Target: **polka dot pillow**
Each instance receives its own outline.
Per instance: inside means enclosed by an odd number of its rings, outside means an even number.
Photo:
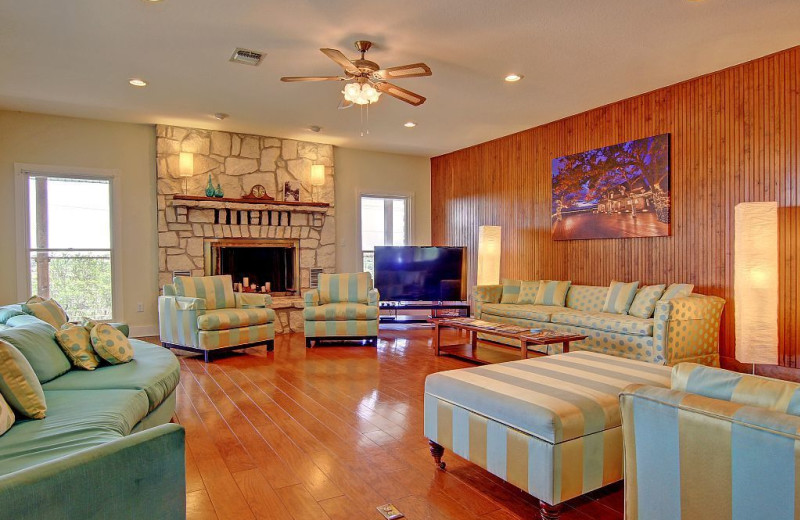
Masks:
[[[90,332],[86,327],[79,325],[67,325],[56,332],[55,336],[59,345],[75,367],[87,370],[94,370],[100,363],[100,359],[95,352],[92,346]]]
[[[637,317],[647,319],[652,317],[655,309],[656,303],[662,295],[665,289],[665,284],[659,284],[657,285],[645,286],[638,290],[627,314]]]
[[[97,325],[91,330],[90,335],[92,345],[96,353],[104,360],[113,365],[129,362],[133,359],[133,349],[127,337],[121,332],[108,324],[102,323]]]

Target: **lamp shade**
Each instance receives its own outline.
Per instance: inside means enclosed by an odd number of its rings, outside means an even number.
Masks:
[[[500,276],[501,240],[501,226],[480,226],[479,231],[478,259],[477,264],[477,285],[494,285],[499,284]]]
[[[179,158],[179,175],[182,177],[191,177],[194,172],[194,165],[193,154],[188,152],[181,152]]]
[[[778,360],[778,227],[776,202],[749,202],[737,204],[735,210],[734,281],[735,316],[735,331],[736,339],[735,356],[737,360],[744,363],[777,364]]]
[[[310,178],[310,182],[312,186],[323,186],[325,183],[325,165],[312,165],[311,168]]]

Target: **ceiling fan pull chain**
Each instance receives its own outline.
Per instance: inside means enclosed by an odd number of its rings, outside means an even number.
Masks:
[[[366,134],[369,135],[369,111],[371,103],[368,103],[366,106]]]
[[[360,136],[363,137],[364,135],[364,124],[363,109],[363,105],[359,105],[360,109],[361,129]]]

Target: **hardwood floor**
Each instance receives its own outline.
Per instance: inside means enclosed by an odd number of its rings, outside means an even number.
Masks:
[[[324,346],[306,350],[302,334],[277,336],[273,353],[260,347],[224,356],[206,365],[201,358],[177,351],[183,372],[178,390],[177,419],[186,429],[187,519],[361,520],[382,518],[375,508],[390,501],[411,520],[434,519],[530,520],[539,518],[536,500],[449,451],[445,452],[446,472],[436,469],[422,433],[424,379],[430,373],[472,365],[455,359],[433,356],[430,329],[382,330],[378,347],[348,346]],[[570,502],[561,517],[567,520],[622,520],[622,486],[616,485]]]

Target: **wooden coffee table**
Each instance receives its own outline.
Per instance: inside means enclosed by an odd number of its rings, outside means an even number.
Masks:
[[[587,336],[559,332],[547,329],[542,329],[541,333],[533,333],[529,331],[520,335],[518,339],[521,341],[521,359],[527,359],[528,355],[528,349],[530,345],[547,345],[563,343],[563,353],[569,352],[569,346],[571,341],[579,341],[587,338]]]

